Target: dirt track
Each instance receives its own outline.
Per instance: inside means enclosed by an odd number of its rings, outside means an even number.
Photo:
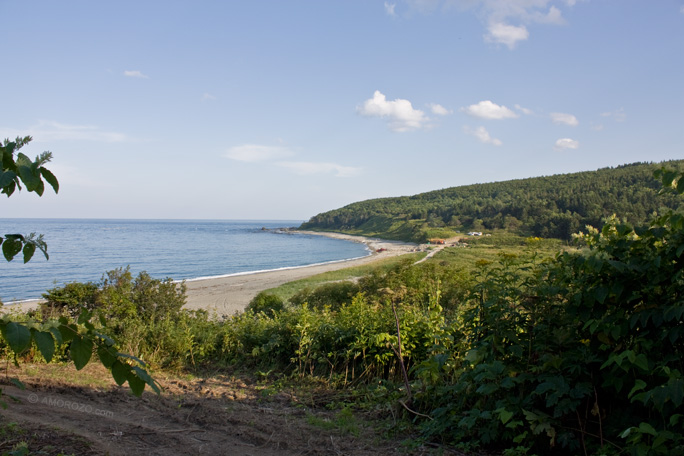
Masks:
[[[2,385],[9,408],[0,412],[4,423],[19,422],[53,445],[67,445],[61,448],[69,454],[118,455],[132,456],[171,455],[324,455],[337,454],[360,455],[398,454],[399,443],[378,442],[377,434],[360,426],[358,435],[320,428],[307,423],[307,415],[323,420],[335,420],[335,413],[316,406],[314,397],[301,398],[295,393],[262,394],[257,386],[235,378],[218,376],[210,380],[196,380],[160,379],[164,389],[163,395],[145,392],[142,398],[135,398],[126,388],[116,386],[111,380],[103,387],[101,382],[107,382],[107,373],[101,366],[89,365],[85,371],[100,378],[100,386],[76,386],[35,376],[31,377],[15,371],[27,387],[23,391],[13,386]],[[67,378],[74,376],[73,367],[52,365],[39,368],[53,376],[61,373]],[[66,439],[58,436],[64,432],[73,434],[76,438]],[[32,443],[32,451],[40,450],[41,443]],[[0,452],[8,450],[0,441]],[[19,401],[7,400],[10,395]]]

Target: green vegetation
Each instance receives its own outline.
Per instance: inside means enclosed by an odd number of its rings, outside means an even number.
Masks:
[[[0,316],[0,341],[5,342],[17,365],[17,356],[36,348],[45,361],[50,362],[58,351],[65,351],[78,370],[82,369],[91,360],[93,352],[97,353],[99,361],[110,370],[116,382],[121,385],[127,381],[134,394],[141,395],[146,384],[159,393],[158,386],[145,369],[145,363],[133,356],[120,352],[117,343],[102,330],[106,327],[106,316],[100,313],[100,328],[91,322],[92,312],[86,308],[77,310],[75,303],[71,309],[71,315],[48,319],[42,318],[36,319],[29,317],[19,321],[12,315],[4,314]],[[28,192],[34,192],[39,196],[43,195],[45,187],[44,179],[58,193],[59,185],[56,177],[43,166],[51,160],[52,156],[51,152],[44,152],[32,161],[25,155],[17,151],[33,139],[27,135],[12,142],[6,139],[0,149],[0,157],[2,165],[0,172],[0,192],[10,197],[17,189],[22,190],[22,183]],[[7,261],[11,261],[18,253],[23,251],[24,263],[30,261],[36,249],[41,250],[48,259],[47,246],[42,235],[31,234],[27,236],[19,234],[8,234],[0,238],[3,254]],[[0,405],[6,405],[1,400]]]
[[[154,279],[143,273],[134,279],[127,269],[107,272],[100,283],[70,284],[47,291],[47,303],[30,319],[40,326],[78,314],[80,323],[104,341],[118,339],[155,369],[202,372],[238,367],[274,384],[265,393],[292,383],[324,385],[345,393],[331,397],[328,407],[339,412],[329,421],[309,417],[309,423],[324,429],[333,427],[353,435],[359,431],[352,413],[367,409],[393,423],[386,428],[411,436],[413,441],[506,455],[664,455],[684,453],[684,262],[684,214],[666,209],[646,223],[636,225],[613,216],[599,230],[591,228],[575,236],[579,248],[569,248],[560,240],[525,237],[502,231],[470,240],[467,247],[448,247],[427,261],[416,265],[418,255],[397,258],[375,267],[335,272],[259,294],[244,313],[220,319],[211,317],[205,312],[184,310],[185,286]],[[81,343],[47,357],[43,345],[48,336],[33,337],[36,345],[17,347],[7,336],[4,351],[36,359],[79,359],[94,350]],[[684,179],[682,171],[656,170],[663,189],[648,187],[679,208]],[[88,323],[90,315],[102,317],[99,326]]]
[[[672,195],[658,195],[658,183],[652,179],[654,171],[664,165],[675,170],[684,171],[684,160],[677,160],[660,164],[638,163],[594,171],[448,188],[407,197],[383,198],[359,202],[314,216],[300,227],[304,229],[342,232],[346,233],[420,242],[433,238],[446,238],[457,235],[459,231],[478,231],[503,229],[523,235],[570,240],[572,235],[587,226],[601,227],[604,219],[616,214],[629,223],[638,225],[646,223],[655,211],[681,208],[683,203]]]
[[[9,198],[17,189],[22,190],[22,183],[28,192],[33,192],[42,197],[45,187],[43,179],[53,188],[56,194],[59,189],[59,184],[56,178],[48,169],[42,166],[51,160],[52,156],[51,152],[45,152],[38,156],[33,162],[25,155],[18,151],[32,140],[31,136],[17,137],[14,142],[5,139],[0,150],[0,194],[6,194]],[[0,237],[0,242],[3,254],[7,261],[11,261],[18,253],[23,251],[24,263],[30,261],[37,248],[48,258],[47,247],[42,235],[37,236],[34,232],[26,236],[19,234],[7,234]]]

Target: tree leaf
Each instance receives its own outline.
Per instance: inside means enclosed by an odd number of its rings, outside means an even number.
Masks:
[[[20,240],[7,237],[2,244],[2,249],[4,257],[7,261],[11,261],[14,257],[17,254],[21,251],[22,247],[22,243]]]
[[[132,369],[126,364],[121,363],[119,360],[115,360],[111,367],[112,375],[115,381],[119,386],[123,385],[126,381],[128,377],[128,373]]]
[[[138,397],[142,395],[145,387],[145,381],[138,377],[137,373],[130,369],[127,373],[127,378],[129,386],[134,395]]]
[[[57,342],[58,345],[61,345],[63,342],[62,333],[56,327],[52,327],[48,329],[52,334]]]
[[[515,413],[504,409],[499,412],[499,416],[501,420],[502,424],[506,424],[513,416],[514,414]]]
[[[71,342],[70,350],[70,354],[77,370],[82,369],[90,360],[93,350],[93,343],[91,339],[82,337],[76,334]]]
[[[116,353],[112,347],[100,346],[97,351],[98,356],[103,365],[109,369],[111,369],[117,360]]]
[[[655,436],[657,435],[657,432],[653,426],[648,423],[644,422],[640,422],[639,429],[642,433],[646,433]]]
[[[50,332],[38,331],[33,331],[33,339],[42,355],[48,363],[51,361],[55,351],[55,346],[53,336]]]
[[[41,166],[40,171],[40,172],[43,177],[52,187],[56,194],[59,190],[59,184],[57,179],[52,172],[51,172],[47,169]]]
[[[648,385],[642,380],[638,379],[635,381],[635,385],[629,393],[627,398],[632,398],[633,395],[637,392],[645,388]]]
[[[39,175],[34,174],[32,167],[24,165],[19,165],[17,169],[19,177],[24,184],[27,191],[32,192],[36,192],[40,196],[42,196],[42,181]]]
[[[2,329],[2,334],[5,339],[12,350],[17,354],[22,352],[29,347],[31,339],[31,335],[28,328],[20,324],[13,322],[8,322]]]
[[[28,243],[24,245],[23,251],[24,263],[26,263],[30,261],[34,254],[36,249],[36,245],[33,243]]]
[[[7,187],[13,183],[16,177],[16,173],[15,173],[11,171],[0,171],[0,188],[4,188]]]
[[[77,326],[71,323],[62,322],[62,318],[60,321],[61,323],[58,329],[61,334],[62,341],[65,343],[70,341],[78,334],[78,330]]]
[[[146,370],[136,366],[133,366],[133,370],[139,378],[152,388],[159,395],[161,391],[156,383]]]
[[[649,365],[647,357],[642,353],[642,354],[637,355],[633,361],[632,360],[633,364],[645,371],[649,371]]]

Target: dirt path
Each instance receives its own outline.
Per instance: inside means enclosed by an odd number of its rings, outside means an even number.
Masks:
[[[33,434],[45,437],[46,442],[32,442],[30,448],[35,451],[45,445],[67,445],[64,449],[70,454],[143,456],[162,455],[312,455],[369,455],[398,454],[399,443],[384,442],[360,421],[355,434],[329,430],[309,424],[313,417],[320,422],[335,421],[335,413],[304,402],[315,398],[303,399],[292,393],[264,394],[257,386],[236,378],[218,376],[208,380],[160,379],[164,389],[163,395],[145,392],[142,398],[133,397],[127,388],[119,387],[107,379],[107,372],[100,366],[88,365],[86,376],[99,378],[96,385],[76,386],[39,375],[27,376],[22,371],[14,372],[26,386],[25,390],[5,385],[1,386],[8,409],[0,411],[3,423],[16,422],[30,429]],[[58,375],[69,378],[74,376],[73,367],[50,365],[39,368],[51,376]],[[74,438],[59,437],[65,433],[72,434]],[[0,437],[0,452],[10,450],[2,446]]]

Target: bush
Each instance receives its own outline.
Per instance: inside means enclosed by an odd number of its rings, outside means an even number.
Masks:
[[[79,282],[67,283],[62,287],[57,287],[48,290],[42,296],[46,301],[40,305],[40,310],[45,317],[65,314],[75,318],[82,312],[83,308],[92,311],[96,308],[99,294],[99,286],[92,282],[81,283]]]
[[[277,313],[283,311],[284,307],[284,302],[279,296],[262,291],[252,299],[246,308],[254,313],[264,313],[265,315],[273,317]]]
[[[83,308],[92,312],[96,311],[107,319],[119,320],[129,318],[135,318],[146,321],[174,318],[179,312],[186,301],[186,287],[184,283],[177,284],[170,279],[159,280],[151,278],[146,272],[141,272],[134,280],[128,267],[113,270],[106,273],[99,284],[91,282],[83,283],[74,282],[48,290],[42,297],[47,301],[41,304],[41,311],[45,314],[61,312],[74,316],[79,315]]]
[[[672,213],[654,220],[650,226],[638,229],[612,219],[599,231],[582,236],[589,247],[588,251],[558,254],[554,263],[534,267],[532,276],[524,271],[532,266],[503,255],[499,264],[482,265],[479,285],[475,287],[458,324],[462,332],[461,341],[447,359],[436,357],[425,360],[415,371],[424,374],[420,406],[434,418],[424,428],[429,437],[490,447],[518,447],[544,454],[617,454],[662,455],[684,453],[682,422],[684,412],[684,306],[681,299],[684,275],[681,256],[684,251],[684,216]]]
[[[306,288],[293,295],[290,299],[290,303],[296,306],[300,306],[306,303],[314,309],[321,310],[327,307],[334,311],[339,309],[343,304],[350,303],[353,297],[358,293],[360,289],[358,285],[352,282],[347,281],[337,282],[324,284],[314,289]]]

